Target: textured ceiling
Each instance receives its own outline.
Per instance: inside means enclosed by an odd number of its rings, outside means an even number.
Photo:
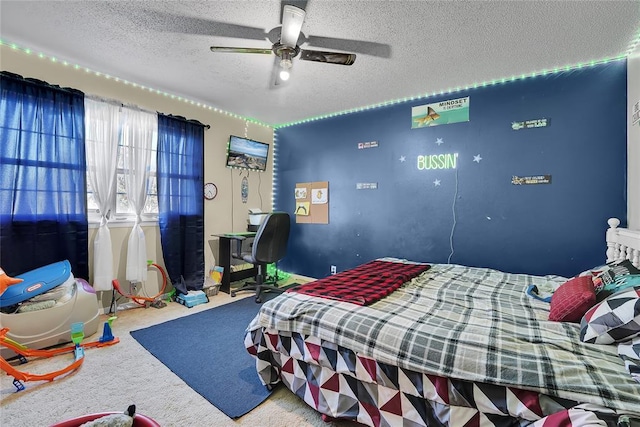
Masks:
[[[280,25],[281,1],[6,1],[0,3],[0,37],[4,43],[11,43],[104,73],[273,125],[293,122],[313,117],[513,76],[626,55],[635,47],[640,21],[640,3],[636,1],[339,1],[308,0],[300,43],[300,48],[357,53],[355,64],[349,66],[294,60],[292,77],[285,85],[272,86],[274,55],[210,52],[211,45],[271,48],[269,38]]]

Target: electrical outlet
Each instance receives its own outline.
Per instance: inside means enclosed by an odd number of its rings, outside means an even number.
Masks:
[[[130,282],[131,294],[136,295],[140,289],[141,287],[141,283],[139,282],[132,282],[131,284]]]
[[[331,265],[330,270],[332,275],[336,274],[337,273],[337,269],[335,265]]]

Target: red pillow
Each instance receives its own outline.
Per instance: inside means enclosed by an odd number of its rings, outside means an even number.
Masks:
[[[591,276],[574,277],[561,285],[554,293],[551,298],[549,320],[563,322],[579,322],[584,314],[596,303],[596,294]]]

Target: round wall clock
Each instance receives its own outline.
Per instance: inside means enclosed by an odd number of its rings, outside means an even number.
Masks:
[[[205,184],[204,185],[204,195],[205,199],[210,200],[214,199],[216,197],[217,193],[217,187],[215,184],[211,183],[207,183]]]

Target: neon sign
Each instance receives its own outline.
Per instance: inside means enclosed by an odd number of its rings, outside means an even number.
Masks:
[[[417,166],[418,170],[448,169],[456,169],[457,163],[458,153],[449,153],[447,154],[421,155],[417,156]]]

